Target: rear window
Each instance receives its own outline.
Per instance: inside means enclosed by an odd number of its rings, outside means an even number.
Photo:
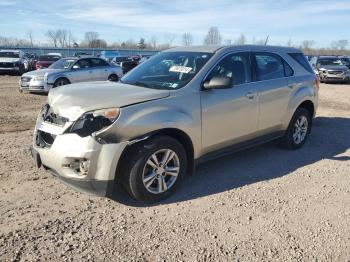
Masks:
[[[314,72],[310,64],[306,58],[302,53],[289,53],[290,56],[299,64],[305,69],[309,72],[314,74]]]

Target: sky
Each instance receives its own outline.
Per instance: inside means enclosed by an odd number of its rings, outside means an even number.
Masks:
[[[328,47],[332,41],[343,39],[350,40],[350,0],[253,0],[249,1],[237,0],[152,0],[29,0],[0,0],[0,36],[20,38],[26,38],[28,31],[32,30],[36,44],[48,42],[44,33],[51,29],[65,29],[70,30],[78,40],[82,40],[86,31],[97,31],[101,38],[110,42],[120,42],[130,39],[138,40],[142,37],[149,39],[153,37],[160,43],[172,41],[174,45],[181,44],[183,33],[190,32],[193,36],[194,44],[201,44],[210,26],[217,26],[224,40],[234,41],[243,33],[249,42],[265,39],[269,35],[269,44],[286,45],[289,40],[295,45],[299,45],[303,40],[315,40],[315,47]]]

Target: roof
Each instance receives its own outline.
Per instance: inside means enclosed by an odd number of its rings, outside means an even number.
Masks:
[[[248,50],[246,51],[253,49],[258,51],[259,50],[265,50],[291,52],[300,52],[300,50],[295,48],[289,47],[276,46],[264,45],[212,45],[203,45],[199,46],[187,46],[175,47],[167,50],[164,52],[170,51],[175,52],[173,51],[184,52],[201,52],[214,53],[219,50],[224,49],[235,50],[233,49],[242,50]]]
[[[18,53],[22,51],[20,50],[0,50],[0,52],[11,52]]]

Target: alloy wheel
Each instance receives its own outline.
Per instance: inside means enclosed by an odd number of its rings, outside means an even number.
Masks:
[[[169,149],[161,149],[151,155],[147,160],[143,170],[142,180],[144,185],[148,192],[155,194],[160,194],[170,189],[175,183],[178,177],[180,169],[180,163],[179,158],[173,150]]]
[[[299,144],[303,142],[305,139],[307,134],[308,128],[308,120],[306,116],[302,115],[296,120],[298,121],[295,122],[293,134],[293,139],[295,144]]]

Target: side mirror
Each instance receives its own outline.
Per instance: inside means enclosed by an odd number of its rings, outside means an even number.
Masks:
[[[215,76],[208,81],[205,81],[203,85],[204,90],[217,89],[224,89],[231,88],[232,86],[232,79],[228,77],[216,76]]]
[[[80,66],[79,65],[75,65],[72,67],[75,71],[76,70],[80,69]]]

